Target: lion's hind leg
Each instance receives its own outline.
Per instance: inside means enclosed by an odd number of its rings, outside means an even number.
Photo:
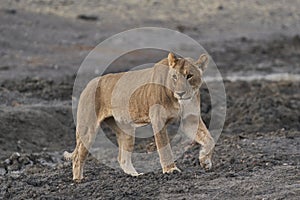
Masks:
[[[132,163],[132,153],[134,149],[135,137],[135,129],[129,125],[117,125],[117,124],[113,118],[110,119],[105,121],[116,134],[117,136],[117,140],[119,147],[118,161],[120,165],[120,166],[125,173],[133,176],[137,176],[142,175],[142,173],[138,173],[134,167]]]
[[[67,153],[66,155],[67,157],[71,156],[73,163],[72,167],[73,169],[73,180],[77,182],[81,181],[83,177],[83,170],[85,162],[89,152],[89,150],[93,143],[99,126],[94,125],[96,126],[82,128],[78,128],[78,130],[76,134],[76,145],[75,149],[73,153]]]

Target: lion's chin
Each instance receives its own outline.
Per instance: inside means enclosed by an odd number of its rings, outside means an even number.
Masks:
[[[189,101],[193,98],[191,97],[187,97],[189,98],[183,98],[177,99],[179,103],[184,103]]]

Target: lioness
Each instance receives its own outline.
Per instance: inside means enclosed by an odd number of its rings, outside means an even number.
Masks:
[[[119,148],[118,161],[124,172],[133,176],[141,175],[135,169],[132,164],[131,157],[133,151],[135,139],[134,134],[136,127],[152,124],[156,144],[163,173],[171,173],[174,171],[180,171],[175,165],[171,149],[167,132],[167,124],[181,116],[183,122],[181,127],[183,131],[190,135],[194,132],[193,139],[202,146],[199,157],[201,166],[206,169],[211,169],[212,165],[211,158],[215,143],[200,116],[200,98],[199,89],[202,83],[202,75],[208,63],[208,55],[202,54],[196,62],[190,58],[177,58],[173,53],[169,53],[168,57],[160,61],[151,68],[123,73],[109,74],[96,78],[89,82],[80,97],[77,114],[76,147],[72,153],[65,152],[63,156],[67,159],[72,159],[73,165],[73,180],[80,181],[83,177],[83,167],[90,148],[94,140],[101,122],[106,122],[117,135],[117,139]],[[139,80],[144,80],[137,84]],[[128,106],[126,103],[128,99]]]

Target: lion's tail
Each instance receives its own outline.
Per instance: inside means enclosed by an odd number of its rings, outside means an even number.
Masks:
[[[73,155],[74,152],[70,153],[66,151],[64,151],[63,156],[65,160],[70,161],[72,159]]]

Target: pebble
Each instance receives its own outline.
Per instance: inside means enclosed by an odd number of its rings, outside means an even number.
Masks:
[[[2,176],[6,174],[6,170],[4,168],[0,168],[0,175]]]

